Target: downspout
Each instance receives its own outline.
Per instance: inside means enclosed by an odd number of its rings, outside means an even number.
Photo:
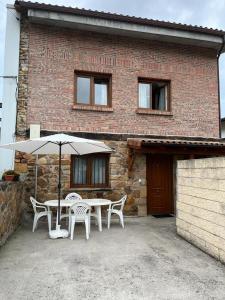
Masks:
[[[220,99],[221,101],[220,96],[220,84],[219,67],[219,59],[222,52],[224,48],[225,44],[225,34],[223,37],[223,41],[221,46],[218,52],[217,57],[217,72],[218,88],[218,101],[219,113],[218,111],[219,115],[219,138],[221,138],[221,106]]]

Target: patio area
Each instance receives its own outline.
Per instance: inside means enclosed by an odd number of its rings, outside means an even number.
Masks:
[[[196,248],[176,235],[175,230],[174,218],[157,219],[153,217],[144,218],[127,218],[125,222],[126,226],[124,230],[119,226],[118,221],[113,221],[111,229],[107,230],[104,224],[102,233],[93,224],[89,241],[85,239],[85,227],[79,224],[76,229],[74,240],[66,239],[52,240],[48,238],[47,224],[40,222],[37,231],[31,232],[32,224],[27,224],[19,228],[0,251],[0,268],[1,272],[0,281],[0,298],[6,300],[17,299],[205,299],[223,299],[225,292],[225,268],[222,264]]]

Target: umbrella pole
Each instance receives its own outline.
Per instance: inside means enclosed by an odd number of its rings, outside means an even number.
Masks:
[[[61,218],[60,213],[60,208],[61,192],[61,151],[62,143],[59,143],[59,171],[58,186],[58,214],[57,214],[58,216],[57,225],[61,226],[60,225],[60,216]]]
[[[36,155],[35,170],[35,198],[37,201],[37,183],[38,169],[38,155]]]
[[[59,145],[59,169],[58,186],[58,200],[57,215],[58,217],[56,221],[56,230],[51,230],[49,234],[52,239],[60,238],[64,238],[68,237],[68,230],[62,229],[60,228],[61,224],[60,215],[60,209],[61,191],[61,159],[62,149],[63,143],[61,142],[57,145]]]
[[[61,227],[60,213],[60,209],[61,191],[61,159],[62,149],[63,143],[61,142],[57,145],[59,145],[59,169],[58,186],[58,202],[57,213],[57,217],[58,217],[56,221],[56,230],[54,230],[50,231],[49,236],[50,234],[50,238],[54,239],[59,238],[67,238],[69,234],[67,230],[59,228]]]

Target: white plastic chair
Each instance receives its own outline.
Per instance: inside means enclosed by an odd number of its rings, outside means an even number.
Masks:
[[[48,220],[48,224],[49,232],[51,231],[51,220],[52,212],[48,210],[46,206],[36,200],[35,198],[31,197],[30,196],[30,200],[32,204],[34,212],[33,228],[32,231],[34,232],[37,227],[37,223],[40,218],[44,216],[47,216]]]
[[[78,194],[74,192],[73,193],[69,193],[65,198],[65,200],[75,200],[82,201],[82,197]],[[68,211],[64,214],[61,214],[61,210],[60,213],[60,219],[64,218],[69,217],[69,209],[66,210]],[[62,211],[62,208],[61,209]]]
[[[69,210],[69,231],[71,236],[71,240],[73,240],[75,224],[76,222],[80,222],[85,223],[86,233],[86,239],[89,239],[90,231],[90,215],[91,207],[87,204],[84,202],[77,202],[79,203],[75,203]]]
[[[113,202],[110,205],[108,210],[108,230],[110,227],[111,220],[111,216],[112,214],[116,214],[118,215],[120,219],[120,223],[123,228],[124,228],[124,224],[123,211],[124,206],[127,199],[127,195],[124,195],[119,201]],[[115,208],[116,206],[116,210]]]

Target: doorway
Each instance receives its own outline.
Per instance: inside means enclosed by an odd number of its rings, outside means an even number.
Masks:
[[[147,214],[159,215],[172,214],[174,213],[173,188],[173,156],[167,155],[152,154],[147,156]]]

